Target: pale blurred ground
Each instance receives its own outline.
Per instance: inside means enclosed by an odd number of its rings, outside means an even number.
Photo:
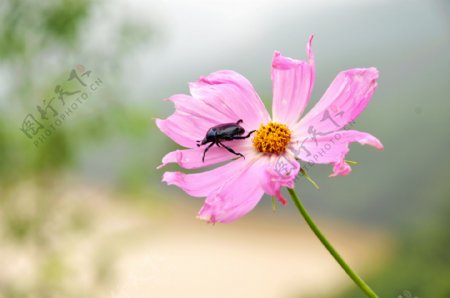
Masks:
[[[252,217],[232,226],[208,226],[192,219],[193,210],[185,209],[175,211],[168,220],[160,222],[163,226],[158,230],[161,234],[153,238],[143,235],[135,235],[141,239],[120,262],[119,270],[122,278],[118,283],[116,291],[124,297],[165,297],[258,297],[262,298],[323,296],[353,285],[347,277],[313,235],[300,220],[298,225],[274,217],[264,216]],[[351,264],[364,273],[363,269],[385,257],[387,243],[382,235],[353,227],[344,226],[338,222],[329,222],[325,224],[320,220],[327,233]]]
[[[56,271],[67,288],[83,292],[84,288],[95,287],[98,276],[89,269],[101,260],[110,260],[107,264],[108,286],[95,292],[100,297],[118,298],[179,297],[254,297],[267,298],[290,297],[326,297],[344,288],[354,286],[341,269],[307,227],[305,222],[299,217],[297,221],[287,220],[280,209],[275,212],[268,210],[263,214],[252,214],[234,224],[222,225],[210,225],[195,218],[195,203],[189,204],[181,202],[186,199],[178,196],[179,202],[169,205],[144,206],[138,201],[131,204],[124,197],[120,198],[106,189],[78,184],[73,181],[63,181],[51,192],[59,195],[56,213],[49,217],[43,233],[56,243],[53,248],[65,262]],[[388,258],[391,242],[384,233],[333,220],[316,219],[331,241],[353,267],[364,274],[377,269],[376,264]],[[39,247],[32,244],[20,248],[2,240],[0,244],[0,258],[1,278],[9,282],[18,281],[23,285],[28,285],[37,277],[40,259]],[[82,234],[69,236],[59,234],[61,227],[76,209],[88,216],[88,228]],[[32,202],[37,195],[36,183],[27,182],[10,192],[19,196],[24,204]]]

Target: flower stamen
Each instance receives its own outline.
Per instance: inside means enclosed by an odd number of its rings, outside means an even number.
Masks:
[[[279,154],[284,153],[291,139],[291,132],[286,125],[274,122],[270,122],[265,125],[261,124],[260,128],[256,132],[255,136],[253,139],[253,144],[257,151],[264,153]]]

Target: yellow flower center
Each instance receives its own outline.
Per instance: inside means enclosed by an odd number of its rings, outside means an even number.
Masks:
[[[272,153],[279,154],[285,152],[286,149],[291,139],[291,132],[286,125],[273,122],[270,122],[265,125],[261,124],[260,128],[256,131],[256,135],[253,139],[253,144],[256,149],[260,152],[265,153]]]

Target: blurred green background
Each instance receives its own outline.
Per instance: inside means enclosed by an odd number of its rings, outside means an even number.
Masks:
[[[380,72],[379,86],[372,102],[356,122],[354,129],[371,132],[384,143],[384,153],[354,144],[348,159],[359,161],[349,177],[330,179],[331,166],[315,166],[308,172],[321,187],[319,192],[301,179],[296,185],[301,197],[313,216],[325,230],[381,297],[450,297],[450,157],[448,153],[450,145],[450,6],[448,1],[267,1],[147,1],[57,0],[53,1],[3,0],[0,7],[0,297],[175,297],[177,289],[187,297],[363,297],[325,252],[315,256],[314,251],[322,249],[311,235],[291,204],[272,215],[270,199],[266,198],[249,216],[233,224],[207,228],[193,217],[202,202],[160,183],[162,171],[156,170],[163,155],[178,146],[156,128],[154,119],[169,116],[174,108],[162,99],[176,93],[187,93],[187,83],[218,69],[234,69],[250,80],[270,111],[271,103],[270,67],[273,50],[279,50],[285,55],[300,59],[306,56],[304,48],[309,34],[315,33],[313,48],[316,58],[316,83],[309,109],[317,101],[338,72],[347,68],[376,66]],[[230,259],[217,269],[206,264],[221,258],[220,246]],[[308,260],[297,267],[284,267],[282,263],[297,260]],[[278,277],[263,290],[259,282],[273,279]],[[46,110],[48,119],[42,119],[38,107]],[[269,265],[269,258],[275,262],[280,255],[284,255],[276,265]],[[257,247],[250,246],[253,237],[258,237]],[[198,279],[209,285],[202,289]],[[175,272],[186,272],[182,278]]]

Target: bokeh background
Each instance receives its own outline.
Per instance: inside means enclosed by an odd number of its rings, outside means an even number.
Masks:
[[[192,1],[58,0],[54,1],[2,0],[0,7],[0,298],[43,297],[363,297],[308,229],[291,203],[273,212],[269,196],[251,214],[232,224],[210,226],[194,218],[202,202],[160,182],[162,171],[156,169],[163,154],[178,147],[155,127],[154,119],[171,115],[173,106],[162,100],[172,94],[188,92],[187,83],[216,70],[232,69],[245,75],[254,85],[267,107],[271,106],[270,68],[273,51],[278,50],[288,56],[304,60],[307,37],[315,33],[313,48],[316,58],[316,82],[310,107],[317,101],[338,72],[347,68],[376,66],[380,72],[379,88],[367,110],[357,119],[354,128],[372,133],[385,144],[384,153],[357,145],[352,145],[349,159],[359,161],[350,176],[330,179],[331,166],[315,166],[308,172],[320,186],[320,191],[301,178],[296,187],[309,211],[345,258],[382,297],[450,297],[450,153],[450,76],[450,6],[448,1],[236,1]]]

